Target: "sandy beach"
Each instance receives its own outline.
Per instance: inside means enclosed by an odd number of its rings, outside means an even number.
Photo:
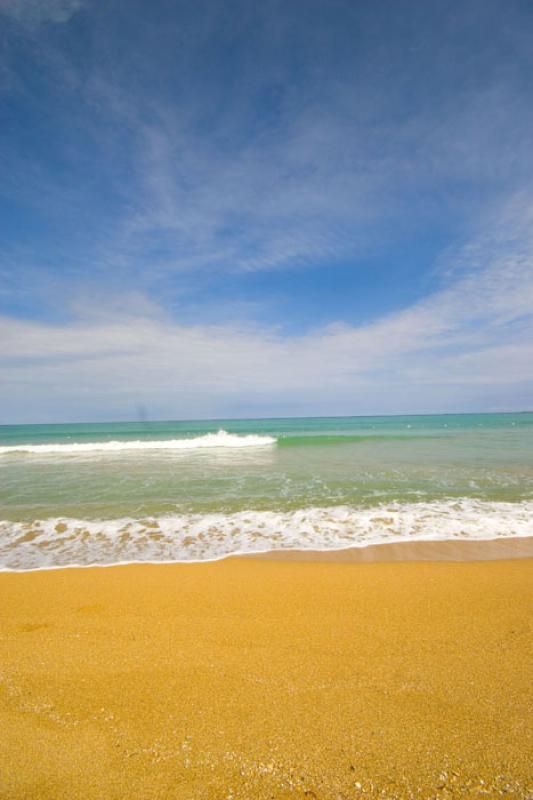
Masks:
[[[357,563],[291,560],[232,559],[208,564],[71,569],[0,575],[1,616],[0,667],[0,796],[6,800],[143,799],[332,798],[532,797],[531,772],[531,627],[533,560],[501,554],[507,560]]]

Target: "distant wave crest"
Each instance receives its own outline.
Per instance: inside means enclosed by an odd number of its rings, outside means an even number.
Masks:
[[[34,444],[23,444],[0,447],[0,455],[9,455],[18,453],[33,454],[54,454],[117,453],[132,451],[155,450],[173,451],[212,448],[236,448],[269,446],[276,443],[275,437],[254,434],[244,435],[233,434],[220,429],[217,433],[210,433],[194,438],[155,440],[108,441],[102,442]]]

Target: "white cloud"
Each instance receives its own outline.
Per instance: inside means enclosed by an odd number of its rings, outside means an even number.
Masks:
[[[3,390],[0,411],[2,420],[131,416],[137,403],[143,402],[155,417],[184,417],[237,415],[424,412],[530,406],[533,398],[533,241],[518,225],[513,248],[508,246],[509,231],[505,225],[500,235],[507,243],[504,255],[498,251],[498,233],[493,229],[489,242],[472,244],[463,251],[469,268],[445,288],[416,305],[365,326],[333,325],[301,336],[285,337],[271,329],[237,326],[184,326],[172,321],[134,295],[128,310],[98,308],[98,313],[80,316],[73,325],[62,326],[2,318],[0,328],[4,359],[0,359]]]
[[[426,59],[410,61],[402,49],[397,76],[376,49],[365,51],[363,70],[349,57],[349,69],[328,71],[309,42],[305,54],[312,70],[301,85],[290,70],[293,39],[301,16],[271,59],[249,52],[247,66],[231,91],[201,63],[219,39],[224,10],[213,2],[213,15],[200,15],[170,63],[164,55],[174,34],[139,20],[139,47],[117,48],[117,29],[109,25],[105,4],[91,4],[94,52],[84,69],[52,40],[43,43],[35,64],[52,89],[49,112],[60,131],[62,170],[57,172],[14,147],[4,152],[5,185],[18,203],[46,221],[47,237],[0,254],[1,276],[12,307],[35,307],[46,293],[57,313],[74,312],[74,322],[54,325],[5,317],[0,319],[0,421],[128,416],[140,401],[157,417],[301,413],[365,413],[532,406],[533,256],[530,191],[515,192],[531,183],[530,142],[533,118],[520,66],[530,51],[508,46],[503,60],[480,57],[480,71],[471,65],[469,48],[464,83],[451,81],[441,94],[414,98],[421,64],[431,71],[426,87],[439,86],[439,64],[453,78],[452,39],[430,37]],[[443,288],[408,308],[357,328],[348,319],[301,336],[284,337],[275,327],[206,324],[210,314],[200,306],[196,272],[273,269],[351,261],[356,269],[363,253],[393,252],[407,242],[466,237],[467,244],[444,253],[432,272]],[[82,7],[82,0],[0,0],[0,11],[30,28],[46,22],[65,22]],[[188,271],[168,292],[172,299],[189,284],[203,321],[190,326],[168,318],[153,301],[166,277]],[[278,108],[265,122],[261,97],[277,85],[282,96]],[[244,48],[250,33],[241,19],[227,19],[232,41]],[[112,306],[94,298],[118,285],[132,291]],[[394,257],[390,258],[390,281],[395,281]],[[510,43],[522,34],[509,28]],[[275,21],[267,3],[263,16]],[[279,41],[267,30],[265,42]]]
[[[46,22],[65,23],[78,11],[82,8],[85,0],[0,0],[0,13],[12,18],[21,24],[33,28]]]

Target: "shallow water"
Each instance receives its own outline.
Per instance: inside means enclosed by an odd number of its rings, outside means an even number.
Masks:
[[[235,552],[286,547],[329,548],[417,538],[479,538],[533,534],[533,413],[507,414],[337,418],[19,426],[0,426],[0,567],[19,569],[64,565],[147,560],[163,561],[217,558]]]

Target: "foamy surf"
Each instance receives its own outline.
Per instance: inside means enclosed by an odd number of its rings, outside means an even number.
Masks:
[[[340,506],[328,508],[309,508],[283,512],[267,511],[244,511],[236,513],[180,514],[140,519],[88,520],[58,518],[28,522],[0,521],[0,570],[19,570],[145,562],[186,562],[215,560],[236,554],[295,549],[330,550],[406,541],[483,540],[533,535],[533,500],[514,503],[482,501],[466,499],[406,504],[394,503],[371,508]]]
[[[34,454],[38,455],[55,454],[59,455],[101,453],[118,453],[136,451],[177,451],[212,448],[231,448],[262,447],[276,444],[275,437],[260,435],[237,435],[220,430],[216,433],[210,433],[194,438],[155,440],[108,441],[104,442],[34,444],[22,444],[11,446],[0,446],[0,455],[23,454]]]

